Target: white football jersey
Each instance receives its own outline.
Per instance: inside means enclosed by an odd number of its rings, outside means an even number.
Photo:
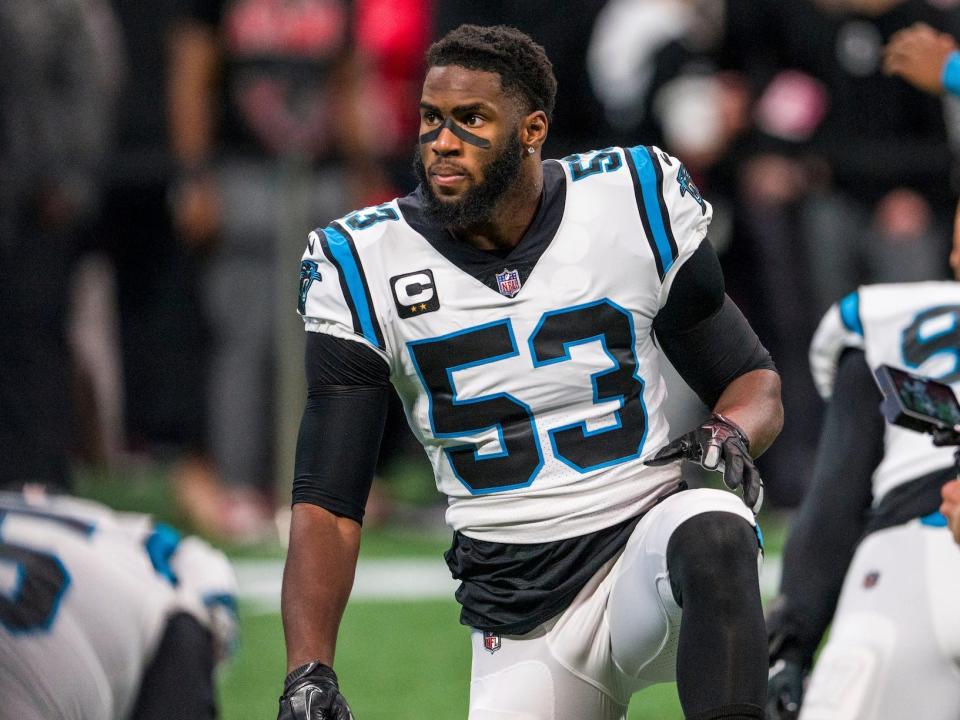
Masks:
[[[193,614],[222,643],[229,642],[233,630],[229,618],[237,587],[233,573],[224,555],[196,538],[180,539],[170,527],[154,525],[147,516],[115,513],[101,505],[72,498],[38,498],[26,503],[24,496],[0,492],[0,720],[41,717],[68,720],[119,720],[128,718],[138,695],[142,673],[154,655],[169,615],[180,610]]]
[[[704,240],[712,213],[680,162],[655,147],[609,148],[544,162],[544,193],[537,215],[520,244],[503,258],[468,247],[426,221],[417,194],[348,215],[310,235],[301,270],[300,310],[308,330],[366,343],[387,362],[410,425],[431,459],[439,490],[448,496],[447,523],[467,536],[488,541],[530,543],[582,536],[638,515],[679,478],[679,465],[651,469],[640,462],[668,442],[669,428],[661,410],[667,398],[651,324],[666,300],[676,272]]]
[[[814,337],[810,351],[811,370],[818,390],[825,400],[831,396],[839,358],[846,348],[862,349],[871,371],[884,364],[938,379],[953,386],[955,392],[960,386],[960,282],[945,281],[873,285],[861,287],[831,307],[822,320]],[[876,506],[885,494],[897,486],[953,464],[953,448],[935,448],[929,436],[886,423],[884,442],[884,457],[873,473],[873,502]]]

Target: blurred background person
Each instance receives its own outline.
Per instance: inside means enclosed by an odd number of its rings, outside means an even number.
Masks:
[[[204,398],[207,374],[206,324],[200,300],[198,280],[203,257],[201,248],[174,223],[171,208],[183,178],[174,158],[176,111],[171,102],[178,79],[171,74],[171,58],[187,17],[182,0],[158,0],[150,3],[112,0],[125,72],[116,113],[116,136],[103,165],[101,212],[85,258],[80,286],[74,298],[72,341],[82,371],[80,387],[94,386],[78,409],[87,445],[101,443],[92,454],[88,448],[83,458],[114,473],[156,468],[177,487],[211,480],[212,472],[206,453]],[[199,530],[217,532],[186,496],[182,510]]]
[[[816,314],[823,312],[828,304],[863,282],[920,280],[946,277],[945,251],[949,248],[949,224],[954,196],[947,182],[956,159],[951,153],[942,103],[882,73],[883,45],[896,31],[922,20],[947,31],[960,28],[960,14],[955,6],[940,8],[923,0],[818,0],[813,3],[782,5],[781,35],[791,63],[814,76],[826,86],[828,108],[805,153],[828,166],[830,175],[819,178],[808,173],[810,197],[801,218],[811,266]]]
[[[66,496],[50,497],[34,491],[22,494],[0,492],[0,720],[124,720],[211,720],[217,716],[213,669],[235,648],[236,579],[226,557],[195,537],[182,539],[170,526],[154,525],[147,516],[115,513],[101,505]]]
[[[186,243],[194,238],[179,234],[171,221],[169,203],[181,180],[170,146],[178,141],[171,129],[169,95],[175,91],[169,71],[170,44],[184,21],[181,0],[155,0],[149,3],[112,0],[121,31],[127,71],[117,115],[117,136],[108,167],[98,240],[109,253],[114,264],[119,312],[126,444],[133,450],[184,449],[196,454],[203,446],[203,405],[196,401],[204,391],[204,328],[197,290],[198,257]]]
[[[67,338],[68,301],[77,259],[95,219],[99,201],[99,178],[112,135],[112,112],[121,72],[115,24],[108,5],[98,0],[11,0],[0,5],[0,173],[0,456],[0,486],[14,487],[30,482],[66,490],[71,484],[71,451],[74,443],[72,361]]]
[[[370,70],[357,53],[357,7],[347,0],[197,0],[174,45],[171,120],[180,179],[174,198],[174,218],[183,236],[208,252],[201,291],[212,334],[207,408],[211,457],[221,482],[211,483],[200,475],[180,488],[197,515],[226,536],[255,538],[272,531],[274,478],[293,476],[286,459],[292,458],[296,430],[276,425],[275,405],[298,401],[303,339],[286,328],[297,319],[281,313],[296,294],[295,271],[306,233],[320,217],[338,216],[352,206],[371,204],[390,194],[379,163],[379,97],[369,89]]]
[[[376,123],[376,149],[379,164],[383,166],[388,184],[395,189],[392,194],[406,194],[414,189],[416,182],[410,167],[411,150],[409,140],[418,126],[418,115],[413,110],[418,102],[426,51],[429,44],[435,3],[430,0],[356,0],[356,52],[367,69],[365,90],[374,96],[373,105],[381,110]]]

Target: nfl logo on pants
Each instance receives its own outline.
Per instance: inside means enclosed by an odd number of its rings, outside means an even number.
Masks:
[[[491,631],[484,631],[483,636],[483,640],[484,648],[491,653],[493,653],[500,649],[501,645],[501,639],[500,635]]]

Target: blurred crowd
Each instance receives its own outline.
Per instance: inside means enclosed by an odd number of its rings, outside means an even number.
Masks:
[[[517,25],[541,43],[554,63],[560,91],[545,157],[615,145],[657,145],[682,159],[715,212],[710,234],[724,265],[729,290],[769,348],[782,374],[786,423],[782,437],[760,461],[771,501],[787,507],[799,501],[812,462],[822,409],[807,367],[807,347],[818,320],[831,303],[863,283],[947,278],[960,130],[960,103],[926,94],[882,72],[884,46],[894,32],[920,21],[960,38],[960,0],[484,0],[2,0],[0,18],[0,486],[36,482],[68,489],[76,463],[115,468],[138,457],[166,467],[177,498],[198,528],[223,539],[254,539],[270,531],[274,506],[284,504],[302,402],[303,335],[296,309],[296,278],[306,233],[333,217],[413,190],[411,164],[424,53],[431,40],[464,22]],[[382,464],[415,454],[400,410],[393,408]]]

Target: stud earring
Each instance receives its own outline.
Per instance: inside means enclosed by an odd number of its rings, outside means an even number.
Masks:
[[[529,154],[533,155],[535,151],[534,147],[530,146],[527,149]]]

